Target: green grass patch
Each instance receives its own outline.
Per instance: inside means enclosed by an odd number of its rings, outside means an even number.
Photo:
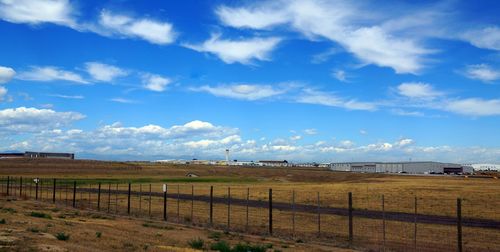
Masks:
[[[48,219],[52,219],[52,216],[48,214],[41,212],[31,212],[30,215],[31,217],[44,218]]]
[[[188,241],[188,245],[192,248],[195,249],[199,249],[199,250],[203,249],[204,245],[204,240],[200,238],[198,238]]]
[[[146,222],[142,224],[142,226],[150,228],[162,229],[167,230],[173,230],[174,228],[172,227],[161,225],[154,223],[150,222]]]
[[[226,241],[218,241],[218,242],[211,245],[210,249],[215,251],[224,252],[231,252],[231,249],[229,245]]]
[[[59,240],[64,241],[69,240],[70,236],[69,234],[65,234],[64,232],[59,232],[61,233],[58,233],[54,236]]]

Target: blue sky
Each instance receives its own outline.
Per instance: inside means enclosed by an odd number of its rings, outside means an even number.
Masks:
[[[105,159],[146,159],[193,158],[222,159],[226,148],[230,149],[232,158],[241,160],[284,159],[295,161],[430,160],[467,163],[484,162],[500,162],[500,3],[496,1],[383,1],[324,1],[320,0],[260,1],[142,1],[0,0],[0,151],[24,150],[71,151],[81,157]]]

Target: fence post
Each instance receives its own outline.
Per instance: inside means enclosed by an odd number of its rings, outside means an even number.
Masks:
[[[272,201],[272,188],[270,188],[269,191],[269,223],[269,234],[272,235],[273,231],[273,219],[272,212],[273,208]]]
[[[37,178],[37,181],[35,183],[35,199],[38,200],[38,184],[39,180]]]
[[[295,237],[295,190],[292,190],[292,236]]]
[[[352,196],[352,192],[349,192],[348,195],[348,204],[349,222],[349,245],[352,246],[353,238],[353,217]]]
[[[131,184],[129,181],[128,188],[128,192],[127,207],[127,214],[130,214],[130,209],[131,203],[130,201],[131,197],[130,199],[131,195]]]
[[[231,200],[231,190],[229,186],[228,188],[228,198],[227,205],[228,203],[227,208],[227,228],[229,231],[230,227],[230,216]]]
[[[97,207],[98,211],[100,211],[100,207],[101,191],[101,182],[99,182],[98,185],[98,194]]]
[[[180,186],[178,183],[177,188],[177,223],[181,222],[180,221]]]
[[[53,191],[52,200],[54,204],[56,200],[56,180],[54,177],[53,182]]]
[[[118,213],[118,195],[119,183],[116,184],[115,197],[115,214]]]
[[[213,225],[213,186],[211,186],[210,189],[210,201],[209,206],[210,204],[209,209],[209,224],[212,225]]]
[[[110,212],[110,208],[111,194],[111,183],[109,183],[108,188],[108,199],[107,206],[107,210],[108,214]]]
[[[457,250],[458,252],[462,252],[463,251],[462,238],[462,213],[461,208],[462,202],[461,198],[457,198]]]
[[[321,222],[320,205],[320,192],[317,192],[317,214],[318,230],[318,238],[321,234]]]
[[[142,184],[143,183],[139,184],[140,189],[139,196],[139,214],[141,213],[142,209]]]
[[[19,189],[20,187],[19,192],[20,197],[22,197],[22,188],[23,184],[22,179],[22,175],[20,178]]]
[[[164,190],[163,199],[163,218],[166,222],[167,220],[167,186],[168,185],[164,184],[164,188],[163,192]]]
[[[76,206],[76,181],[74,181],[73,188],[73,200],[72,205],[74,209]]]
[[[191,198],[191,223],[194,223],[194,213],[193,215],[194,211],[194,185],[190,186],[192,187]]]
[[[9,195],[9,191],[10,181],[10,176],[7,176],[7,184],[6,191],[7,197]]]
[[[415,195],[414,204],[414,235],[414,248],[416,252],[417,250],[417,198]]]
[[[151,203],[152,199],[152,188],[150,183],[149,186],[149,197],[148,212],[150,219],[151,217],[151,205],[152,201]]]
[[[383,251],[385,251],[386,245],[386,231],[385,214],[385,202],[384,195],[382,195],[382,213],[383,235]]]
[[[247,188],[246,206],[246,231],[248,231],[249,225],[249,190],[251,189]]]

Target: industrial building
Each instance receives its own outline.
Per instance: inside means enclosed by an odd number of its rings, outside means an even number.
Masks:
[[[357,162],[335,163],[330,163],[330,169],[335,171],[363,172],[368,173],[398,173],[421,174],[457,174],[472,173],[474,169],[470,166],[466,166],[459,164],[426,161],[422,162]]]
[[[43,158],[64,159],[74,159],[76,154],[72,153],[63,153],[43,152],[25,152],[23,153],[0,153],[0,158]]]

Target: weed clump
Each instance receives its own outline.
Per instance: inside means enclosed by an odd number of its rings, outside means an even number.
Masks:
[[[204,245],[204,240],[200,238],[198,238],[188,241],[189,246],[194,249],[202,249]]]
[[[97,238],[101,238],[102,234],[102,233],[98,231],[98,232],[95,233],[96,237]]]
[[[224,252],[231,252],[231,249],[227,242],[223,241],[218,241],[218,242],[211,245],[210,249],[215,251]]]
[[[1,220],[0,218],[0,224],[6,224],[6,220],[2,218]]]
[[[59,232],[61,233],[58,233],[55,235],[58,240],[64,241],[69,240],[70,236],[69,234],[65,234],[64,232]]]
[[[40,212],[31,212],[30,216],[33,217],[41,218],[52,219],[52,216],[48,214]]]

